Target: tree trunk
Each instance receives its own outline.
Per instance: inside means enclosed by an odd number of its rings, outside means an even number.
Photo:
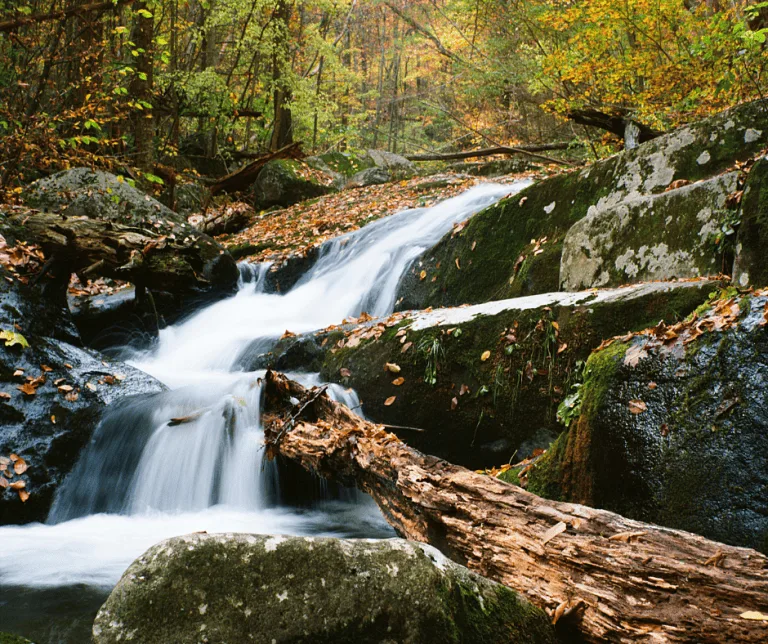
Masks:
[[[135,109],[133,116],[133,124],[134,142],[136,150],[135,165],[145,171],[151,171],[154,157],[153,142],[154,131],[151,105],[153,88],[153,65],[152,56],[154,19],[148,9],[145,0],[136,4],[136,13],[132,38],[138,53],[135,60],[135,72],[130,88],[132,99],[141,105],[141,109]]]
[[[578,124],[594,127],[610,132],[624,140],[628,124],[633,124],[637,129],[638,134],[637,138],[639,143],[643,143],[663,135],[665,133],[651,127],[633,120],[628,114],[621,114],[611,115],[592,108],[585,108],[587,109],[573,110],[567,114],[567,118]]]
[[[373,496],[386,518],[401,536],[435,545],[450,558],[525,595],[531,601],[548,610],[560,629],[574,629],[589,642],[766,642],[768,630],[768,576],[768,558],[753,550],[723,545],[692,534],[630,520],[613,513],[574,504],[546,500],[492,477],[478,474],[414,450],[381,427],[364,420],[317,389],[310,391],[272,371],[266,373],[264,421],[268,456],[280,454],[325,477],[357,486]]]
[[[275,13],[276,27],[276,41],[274,45],[273,62],[273,76],[274,88],[273,92],[274,122],[273,132],[270,147],[270,151],[276,151],[293,143],[293,132],[292,117],[289,105],[291,98],[291,93],[284,67],[288,65],[288,48],[290,21],[292,10],[292,4],[286,0],[279,0],[278,6]]]
[[[569,148],[571,144],[568,142],[561,142],[557,143],[552,143],[533,145],[522,145],[513,147],[507,146],[498,146],[489,148],[451,153],[439,153],[410,155],[406,155],[407,159],[413,161],[456,160],[472,158],[477,158],[498,155],[522,154],[553,150],[564,150]],[[550,160],[546,156],[544,159]]]

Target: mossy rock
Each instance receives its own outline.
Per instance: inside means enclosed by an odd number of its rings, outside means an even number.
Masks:
[[[530,455],[536,448],[547,447],[560,431],[555,417],[558,404],[581,371],[579,364],[606,337],[656,325],[660,319],[680,320],[700,305],[717,286],[712,282],[675,284],[657,283],[598,293],[556,293],[468,307],[412,314],[382,334],[377,340],[365,340],[356,346],[336,348],[344,333],[337,330],[333,336],[284,339],[262,362],[246,367],[296,369],[296,357],[311,355],[313,369],[320,363],[322,378],[354,388],[361,398],[365,415],[373,421],[394,425],[393,432],[420,450],[472,468],[487,467]],[[398,374],[385,371],[384,364],[393,362],[401,368]],[[404,377],[403,385],[392,382]],[[395,402],[385,404],[392,395]]]
[[[309,172],[309,166],[298,161],[289,159],[280,159],[271,161],[265,165],[259,173],[254,183],[249,190],[248,199],[258,209],[267,209],[274,206],[286,207],[304,200],[321,196],[334,191],[332,176],[328,175],[324,180],[318,177],[317,172]]]
[[[643,281],[698,277],[730,272],[723,266],[722,245],[714,243],[726,216],[726,203],[729,194],[737,189],[739,173],[733,172],[656,195],[628,197],[612,208],[592,209],[588,215],[573,225],[565,237],[560,267],[560,286],[565,290],[579,290],[588,288],[612,286]]]
[[[764,157],[757,161],[751,169],[745,185],[741,205],[741,220],[738,232],[733,278],[735,284],[744,287],[750,285],[761,287],[768,285],[768,256],[765,251],[768,246],[768,158]]]
[[[67,217],[82,216],[94,219],[106,220],[126,225],[149,226],[156,224],[167,227],[171,222],[177,225],[187,224],[184,216],[174,212],[155,199],[150,197],[131,185],[127,181],[112,174],[87,168],[75,168],[69,170],[65,170],[30,184],[22,194],[23,201],[32,208],[48,211],[60,211]]]
[[[34,644],[29,640],[20,636],[7,633],[0,632],[0,644]]]
[[[768,110],[764,101],[756,101],[735,108],[680,129],[582,169],[561,174],[541,181],[475,215],[460,234],[449,234],[423,256],[401,282],[399,310],[482,302],[551,291],[553,282],[559,284],[560,262],[564,238],[569,229],[588,214],[618,208],[625,200],[662,193],[676,180],[696,181],[714,176],[757,153],[768,144]],[[652,219],[674,217],[676,212],[659,210]],[[651,229],[639,231],[639,236],[655,233]],[[427,270],[427,280],[420,279],[421,270]],[[527,262],[526,271],[521,273],[523,262]]]
[[[167,540],[150,549],[130,566],[96,617],[93,630],[94,644],[108,644],[132,639],[147,644],[199,641],[201,635],[211,642],[248,642],[355,644],[394,642],[406,644],[487,643],[504,642],[553,643],[557,640],[548,616],[509,588],[486,579],[450,561],[432,547],[403,540],[343,540],[323,538],[276,537],[238,534],[194,534]]]
[[[768,418],[765,411],[768,407],[768,335],[761,324],[768,297],[761,295],[741,299],[741,319],[735,327],[722,332],[707,333],[681,348],[648,350],[649,355],[633,366],[623,360],[628,347],[645,343],[641,336],[628,343],[617,343],[592,355],[587,363],[587,377],[582,387],[582,414],[558,440],[556,446],[530,470],[528,489],[545,496],[611,510],[628,517],[694,532],[718,541],[768,551]],[[645,403],[647,410],[633,414],[629,405],[634,399]]]

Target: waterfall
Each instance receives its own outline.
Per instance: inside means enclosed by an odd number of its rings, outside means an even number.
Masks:
[[[362,313],[385,315],[393,311],[398,283],[415,260],[456,225],[504,196],[522,190],[530,181],[506,185],[483,184],[432,207],[399,212],[325,244],[314,267],[286,294],[268,294],[264,288],[270,264],[242,264],[238,294],[212,304],[177,325],[162,330],[153,351],[132,354],[131,363],[167,384],[168,392],[124,400],[110,407],[69,477],[58,490],[47,525],[1,528],[0,580],[6,585],[21,580],[41,587],[77,583],[111,586],[134,557],[161,538],[196,530],[268,532],[349,536],[380,536],[393,534],[369,497],[322,482],[297,469],[286,469],[265,458],[260,413],[262,372],[237,371],[238,357],[256,341],[268,351],[286,330],[298,333],[313,331]],[[360,413],[356,393],[331,384],[329,394]],[[298,373],[289,375],[307,386],[321,385],[318,374]],[[301,503],[307,498],[324,503]]]

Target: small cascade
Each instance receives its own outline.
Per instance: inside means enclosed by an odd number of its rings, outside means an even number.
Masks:
[[[484,184],[429,208],[403,211],[325,244],[313,269],[287,294],[269,294],[264,291],[271,265],[241,263],[238,294],[210,305],[179,324],[162,330],[157,345],[150,351],[132,354],[130,362],[164,382],[170,390],[156,395],[122,400],[107,410],[90,443],[55,498],[47,524],[2,528],[3,553],[0,558],[0,584],[22,583],[41,589],[84,583],[94,587],[111,588],[133,558],[161,539],[198,530],[327,535],[353,537],[381,537],[393,534],[370,497],[312,477],[296,465],[266,460],[260,419],[261,373],[237,371],[238,358],[255,343],[267,352],[287,329],[295,333],[317,330],[364,312],[379,316],[392,313],[400,280],[415,260],[457,224],[506,195],[518,192],[531,182],[503,185]],[[353,391],[329,384],[328,393],[360,414],[360,401]],[[318,373],[296,373],[288,375],[308,387],[322,385]]]

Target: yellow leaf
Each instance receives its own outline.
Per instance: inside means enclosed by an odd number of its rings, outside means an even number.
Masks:
[[[400,373],[401,369],[400,366],[395,363],[386,363],[385,366],[385,370],[395,374]]]
[[[748,611],[741,614],[740,615],[741,618],[749,620],[768,621],[768,615],[762,613],[757,611]]]
[[[488,350],[484,351],[481,356],[481,361],[486,361],[490,358],[491,352]]]

